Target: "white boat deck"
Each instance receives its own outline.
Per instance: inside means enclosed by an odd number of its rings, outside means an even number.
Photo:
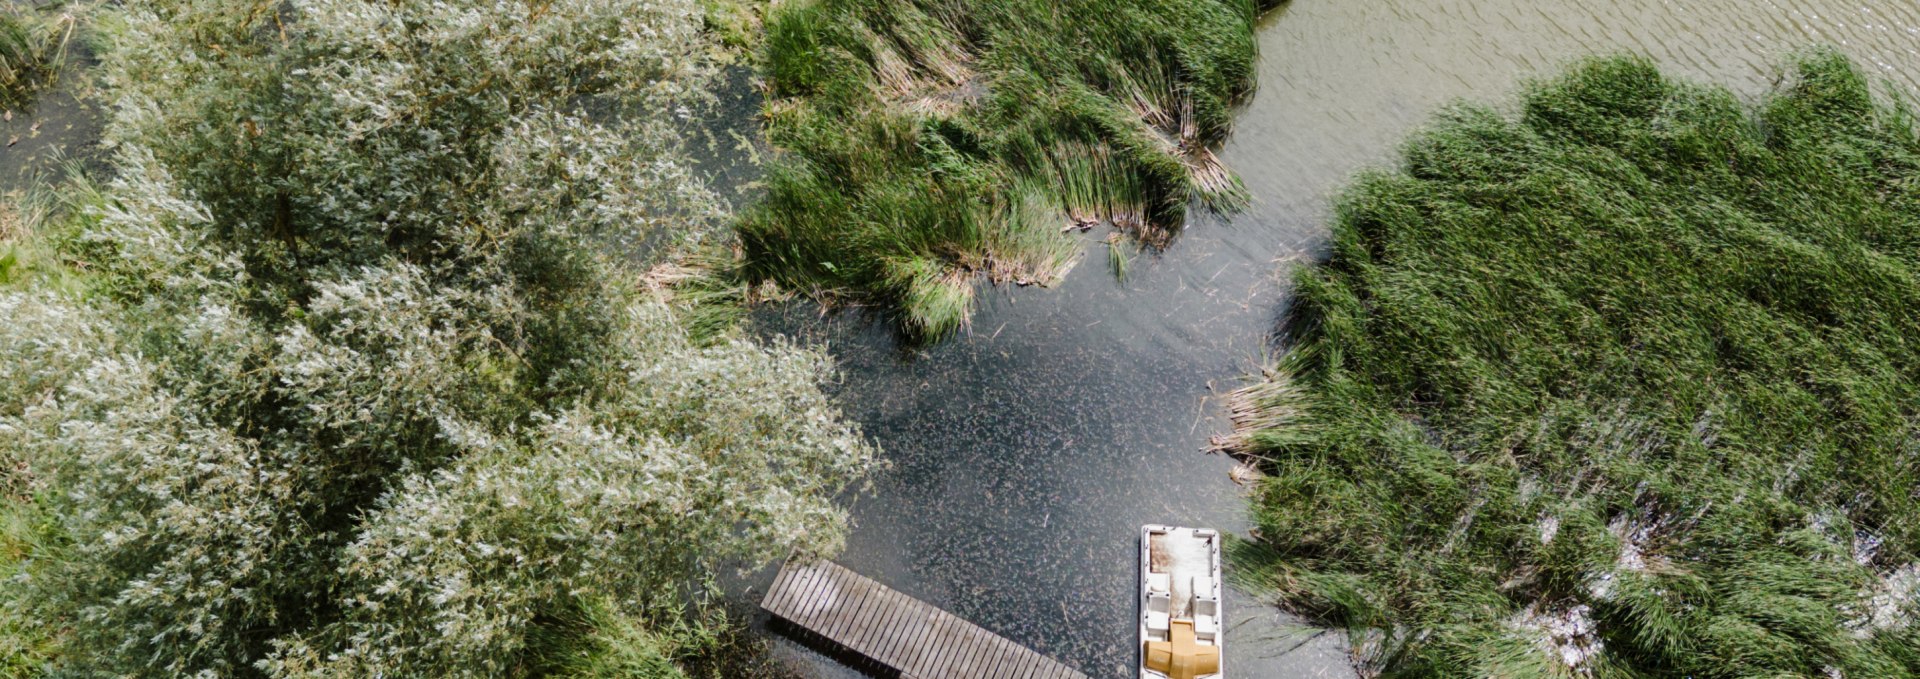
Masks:
[[[1221,535],[1215,530],[1150,525],[1141,527],[1140,642],[1143,652],[1140,676],[1144,679],[1168,679],[1168,675],[1149,667],[1145,656],[1148,649],[1161,648],[1156,653],[1198,653],[1215,664],[1214,670],[1203,674],[1193,674],[1194,668],[1181,669],[1181,675],[1207,679],[1220,679],[1225,673],[1218,668],[1224,635],[1221,626]],[[1161,654],[1159,662],[1167,662],[1167,656]]]

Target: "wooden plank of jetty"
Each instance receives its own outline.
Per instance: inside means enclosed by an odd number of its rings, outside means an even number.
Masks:
[[[1088,679],[1082,673],[929,604],[922,602],[828,561],[784,564],[760,604],[771,614],[863,658],[900,673],[902,679]]]

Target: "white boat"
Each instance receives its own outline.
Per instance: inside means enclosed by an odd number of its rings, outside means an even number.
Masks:
[[[1222,583],[1221,537],[1217,530],[1150,525],[1141,528],[1140,555],[1140,679],[1223,679]]]

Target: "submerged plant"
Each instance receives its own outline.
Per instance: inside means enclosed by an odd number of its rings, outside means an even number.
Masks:
[[[1356,630],[1374,668],[1400,676],[1913,676],[1920,673],[1920,604],[1912,578],[1920,547],[1920,385],[1920,323],[1920,140],[1906,111],[1875,105],[1865,77],[1842,57],[1816,53],[1799,61],[1786,86],[1753,109],[1725,90],[1672,81],[1638,58],[1595,60],[1527,91],[1517,120],[1471,106],[1451,112],[1408,145],[1400,170],[1366,175],[1339,201],[1329,260],[1299,273],[1288,352],[1267,381],[1241,393],[1232,447],[1259,459],[1267,473],[1253,502],[1261,539],[1239,545],[1240,571],[1296,609]]]
[[[767,198],[738,225],[749,276],[824,295],[874,299],[896,305],[908,331],[924,338],[942,337],[965,324],[975,279],[1047,284],[1064,274],[1079,245],[1062,231],[1106,224],[1151,246],[1164,246],[1181,227],[1190,202],[1230,207],[1244,199],[1240,184],[1209,151],[1229,128],[1232,106],[1252,89],[1256,4],[1250,0],[1201,0],[1184,4],[1127,0],[918,0],[907,2],[823,0],[780,7],[768,20],[765,65],[770,90],[766,110],[770,139],[785,152],[769,171]]]

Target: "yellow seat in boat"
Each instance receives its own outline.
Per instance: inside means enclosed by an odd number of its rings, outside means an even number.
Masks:
[[[1193,621],[1179,620],[1170,622],[1169,641],[1150,641],[1146,643],[1145,655],[1147,668],[1166,674],[1173,679],[1190,679],[1219,672],[1219,649],[1215,646],[1202,646],[1196,643]]]

